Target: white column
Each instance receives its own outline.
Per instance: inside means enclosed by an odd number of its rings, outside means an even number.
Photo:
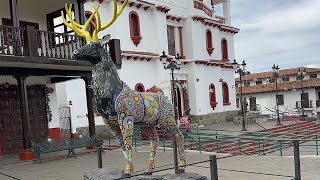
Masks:
[[[225,0],[223,3],[223,12],[224,16],[226,19],[226,23],[227,25],[231,25],[230,14],[230,0]]]

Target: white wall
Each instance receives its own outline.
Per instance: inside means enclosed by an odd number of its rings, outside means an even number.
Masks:
[[[274,113],[269,111],[265,108],[276,110],[276,92],[270,92],[268,93],[263,93],[247,95],[244,95],[248,102],[250,104],[249,98],[252,97],[256,97],[256,104],[259,104],[261,108],[261,112],[264,114],[272,114]],[[278,94],[284,96],[284,105],[279,105],[279,112],[295,111],[296,103],[297,101],[301,101],[300,97],[301,89],[298,89],[294,91],[290,90],[286,91],[279,91]],[[309,94],[309,100],[313,101],[314,108],[315,107],[315,103],[317,99],[317,95],[315,89],[305,89],[304,92]]]

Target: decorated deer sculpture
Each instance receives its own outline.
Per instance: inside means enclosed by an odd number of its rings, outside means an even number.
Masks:
[[[94,65],[93,70],[93,88],[95,95],[96,107],[98,111],[102,116],[106,125],[111,129],[116,140],[122,148],[127,163],[123,172],[124,177],[130,176],[133,172],[132,146],[133,142],[133,127],[137,124],[141,124],[145,126],[145,133],[149,135],[151,149],[149,163],[145,173],[149,175],[153,173],[155,166],[155,156],[159,138],[155,128],[159,125],[165,127],[168,131],[173,133],[176,138],[179,156],[179,173],[185,172],[185,159],[183,141],[183,136],[178,127],[174,119],[174,111],[173,106],[168,99],[163,93],[142,93],[132,90],[127,84],[120,80],[116,68],[105,47],[109,38],[99,40],[97,33],[107,28],[113,23],[122,12],[128,1],[124,1],[119,11],[117,9],[117,0],[113,0],[114,6],[113,18],[105,25],[101,27],[101,22],[98,7],[91,5],[95,11],[90,17],[84,25],[80,25],[73,20],[72,13],[72,6],[65,8],[70,23],[66,21],[62,12],[63,20],[66,26],[74,30],[76,34],[86,39],[87,44],[74,52],[74,57],[79,60],[89,61]],[[91,23],[95,28],[92,34],[86,31],[87,26]],[[93,16],[97,16],[97,23],[92,22]]]

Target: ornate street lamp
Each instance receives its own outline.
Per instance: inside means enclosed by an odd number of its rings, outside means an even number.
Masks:
[[[243,97],[242,90],[242,77],[246,75],[246,65],[247,65],[245,61],[243,59],[243,63],[241,65],[236,62],[236,60],[235,59],[233,63],[232,63],[234,70],[235,68],[235,73],[238,73],[240,78],[240,103],[241,107],[242,123],[242,130],[240,131],[247,131],[245,125],[246,127],[245,123],[245,119],[244,115],[245,116],[243,104],[243,99],[242,95]]]
[[[181,58],[178,52],[176,55],[174,61],[168,61],[168,58],[164,50],[162,54],[160,57],[163,63],[164,69],[167,70],[171,70],[172,91],[172,93],[171,93],[174,109],[175,121],[177,124],[177,114],[175,94],[175,85],[174,74],[174,70],[180,70],[181,62]],[[174,134],[173,141],[173,147],[174,159],[175,173],[177,174],[179,173],[178,166],[178,162],[177,149],[176,138]]]
[[[304,120],[305,113],[304,112],[304,102],[305,100],[303,99],[304,91],[303,82],[304,76],[305,76],[307,72],[306,72],[305,68],[299,68],[297,72],[298,75],[300,80],[301,86],[301,92],[302,90],[301,97],[301,102],[302,118],[300,119]]]
[[[276,92],[276,106],[277,110],[276,108],[277,116],[277,122],[276,126],[278,126],[282,125],[280,121],[279,109],[278,88],[278,82],[279,72],[280,68],[274,64],[272,68],[273,72],[273,77],[275,78]]]

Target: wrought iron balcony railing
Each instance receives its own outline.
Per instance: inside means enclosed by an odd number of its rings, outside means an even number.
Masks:
[[[303,108],[313,108],[313,101],[311,100],[307,101],[297,101],[296,104],[296,108],[300,108],[298,109]]]

